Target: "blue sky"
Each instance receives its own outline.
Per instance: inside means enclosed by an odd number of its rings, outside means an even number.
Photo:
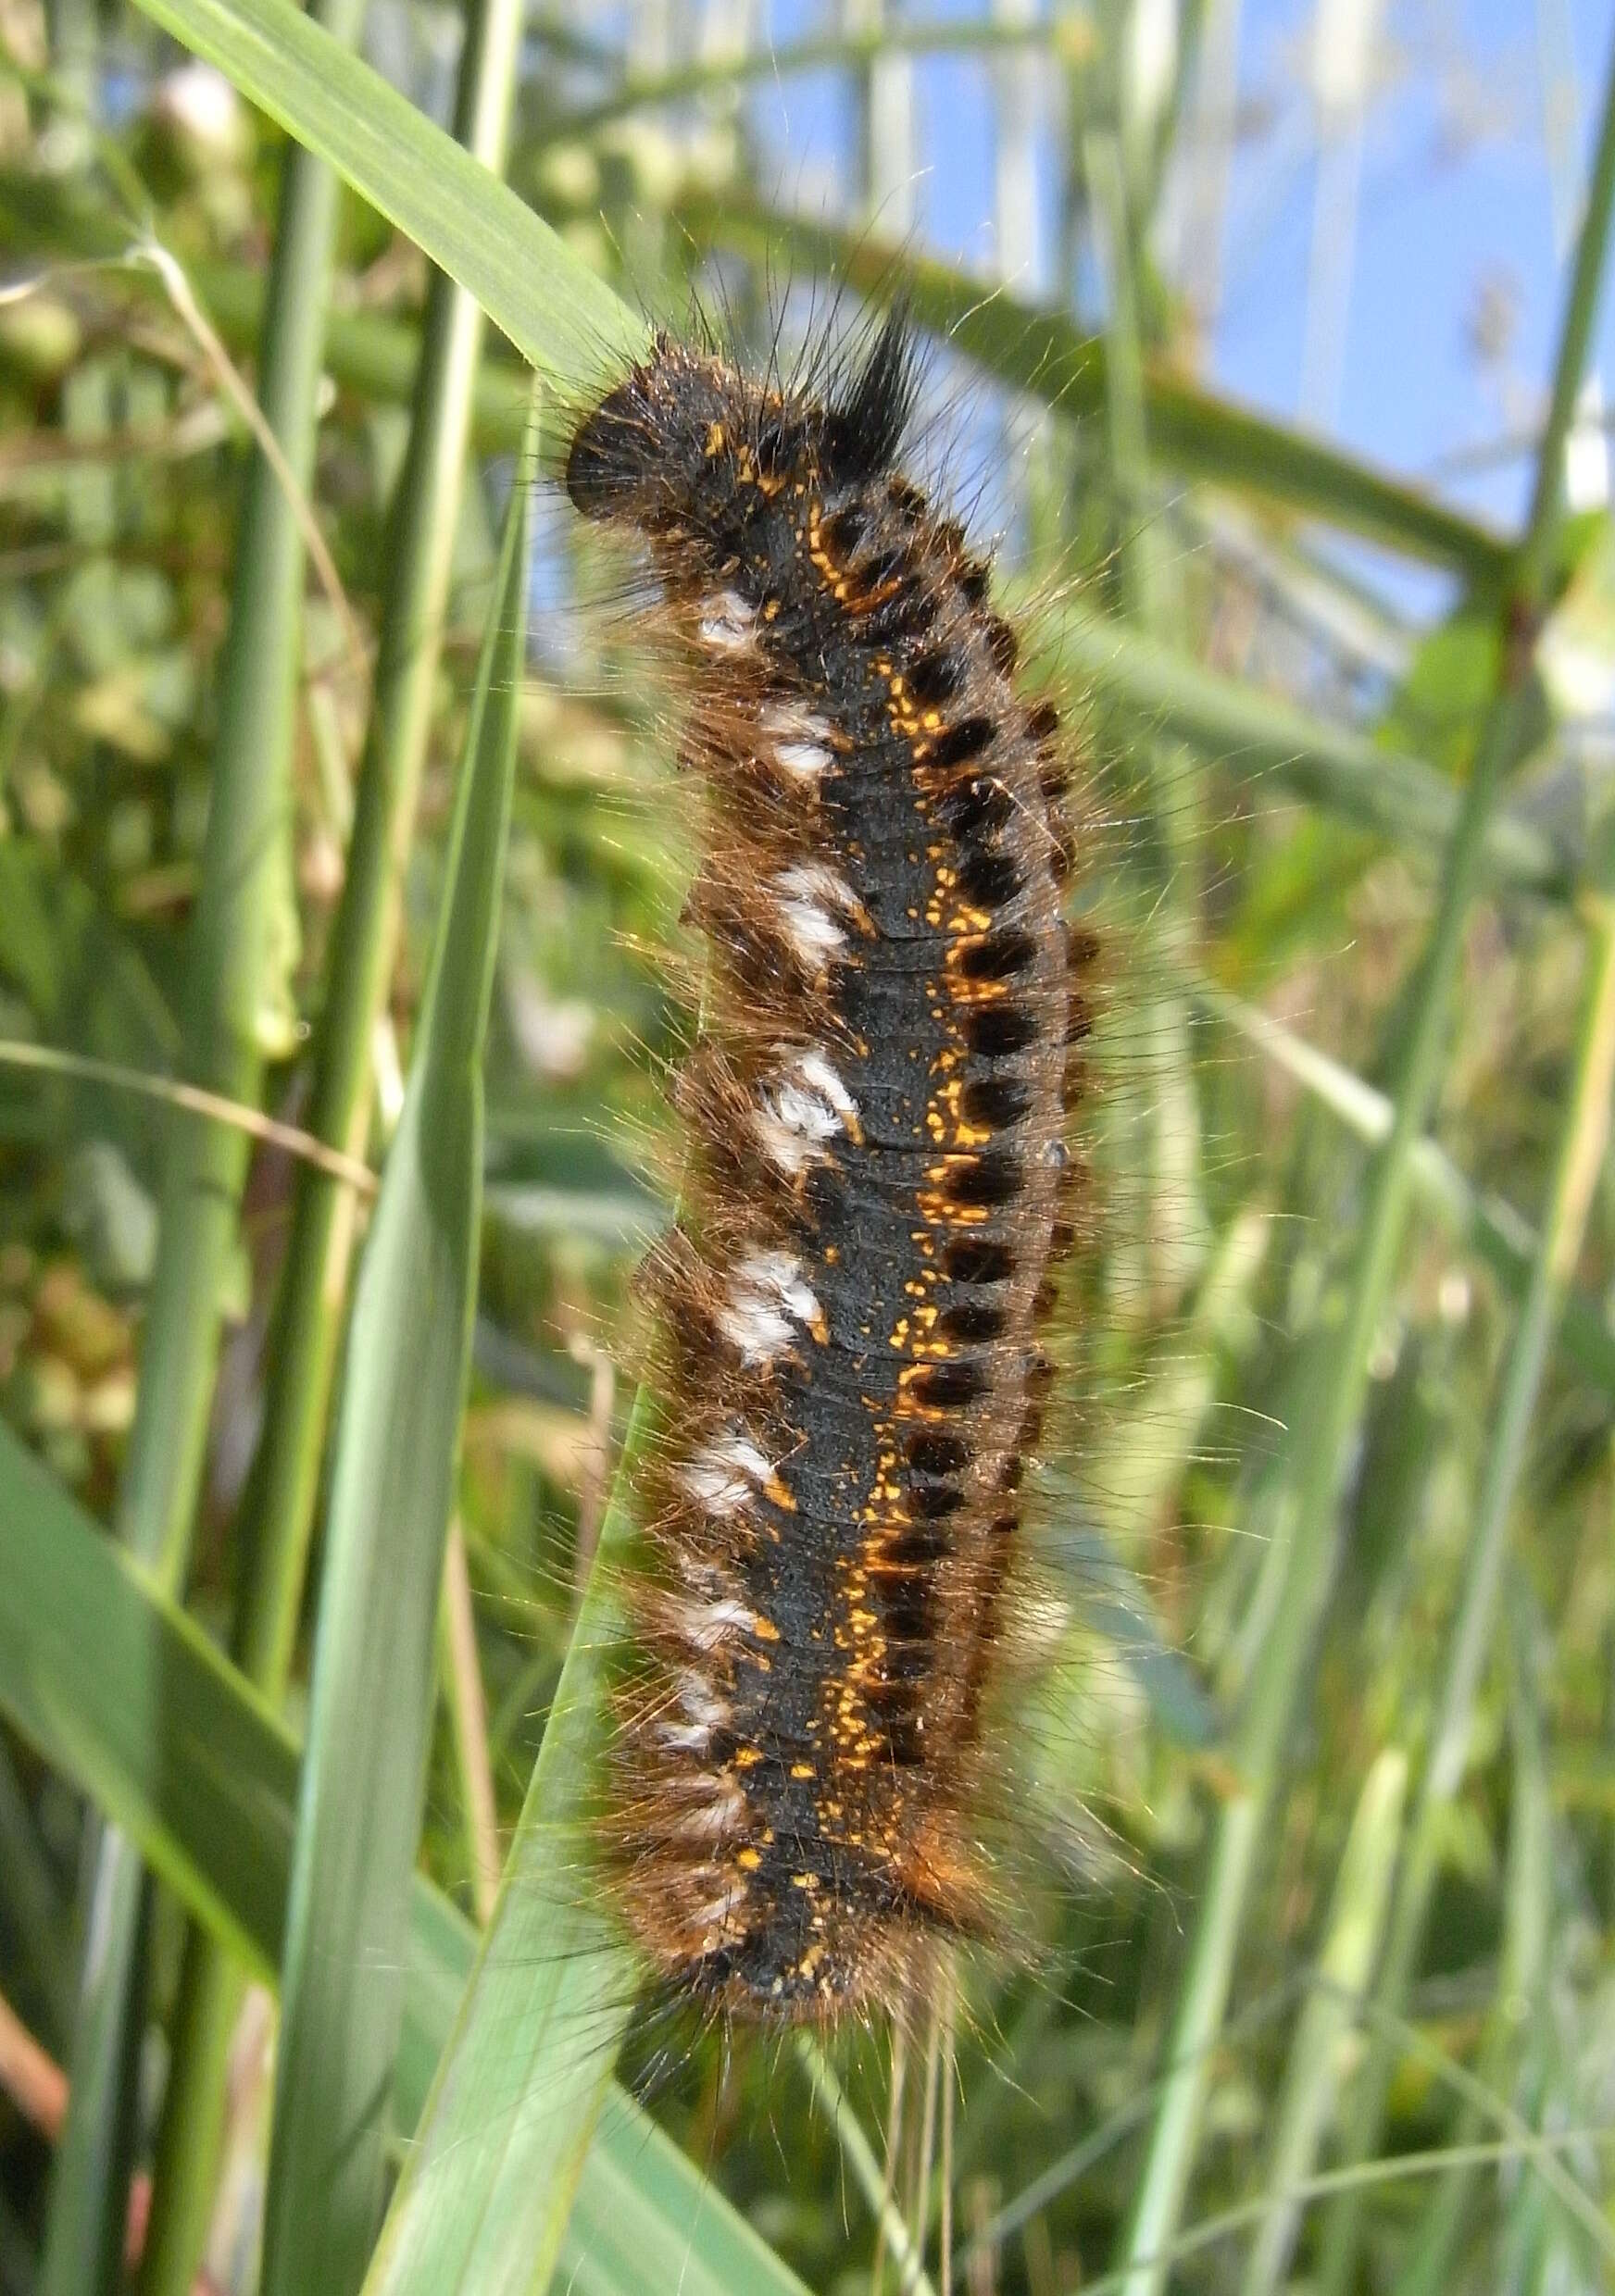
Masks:
[[[1421,477],[1451,448],[1494,440],[1509,426],[1495,383],[1481,374],[1465,338],[1483,289],[1490,281],[1513,310],[1513,335],[1504,369],[1521,394],[1546,385],[1558,324],[1564,269],[1556,251],[1537,35],[1538,10],[1532,0],[1448,0],[1446,6],[1388,9],[1393,38],[1406,26],[1406,80],[1370,119],[1337,435],[1353,447]],[[1312,209],[1313,165],[1302,156],[1260,237],[1258,259],[1235,265],[1216,346],[1215,373],[1227,385],[1283,412],[1296,411]],[[1579,185],[1615,28],[1610,0],[1557,0],[1570,20],[1579,94]],[[1292,0],[1248,0],[1241,81],[1248,93],[1274,85],[1285,50],[1311,12]],[[1476,506],[1512,516],[1521,507],[1526,467],[1518,461],[1459,490]],[[1448,59],[1419,27],[1418,19],[1452,20]],[[1615,343],[1615,316],[1608,297],[1599,338],[1606,369]],[[1251,156],[1236,191],[1252,199],[1259,160]]]
[[[1383,30],[1389,82],[1371,108],[1364,145],[1356,255],[1333,433],[1351,448],[1423,480],[1445,454],[1494,440],[1529,416],[1547,373],[1562,288],[1546,144],[1539,39],[1544,19],[1565,23],[1577,72],[1579,184],[1615,30],[1615,0],[1385,0]],[[1243,0],[1239,75],[1243,106],[1262,124],[1241,143],[1232,182],[1224,303],[1207,355],[1207,377],[1287,418],[1298,415],[1317,159],[1310,107],[1300,84],[1315,0]],[[990,247],[992,122],[985,72],[973,61],[939,56],[920,65],[917,86],[921,155],[929,165],[919,193],[920,232],[938,250],[981,261]],[[844,179],[850,128],[843,92],[829,76],[762,92],[756,109],[760,139],[783,191]],[[1526,465],[1517,459],[1484,472],[1446,477],[1442,483],[1475,509],[1509,519],[1522,504]],[[823,24],[820,0],[773,0],[773,37],[779,44]],[[1484,306],[1505,320],[1502,355],[1484,371],[1473,354],[1471,318]],[[1600,328],[1601,365],[1615,381],[1615,312],[1607,306]],[[914,0],[913,15],[974,13],[958,0]]]

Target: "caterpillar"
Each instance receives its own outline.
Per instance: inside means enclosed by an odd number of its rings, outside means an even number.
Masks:
[[[707,833],[686,913],[706,935],[709,976],[699,1035],[673,1086],[690,1142],[681,1217],[645,1265],[663,1434],[639,1494],[648,1556],[630,1592],[635,1677],[615,1751],[611,1854],[628,1928],[657,1977],[713,2015],[827,2025],[899,1996],[947,1942],[986,1933],[993,1879],[979,1842],[986,1704],[1020,1542],[1022,1481],[1054,1373],[1040,1335],[1072,1236],[1083,1167],[1066,1138],[1083,1079],[1097,942],[1064,921],[1076,855],[1057,713],[1016,691],[1017,633],[989,603],[987,567],[898,466],[918,389],[916,336],[900,310],[824,387],[768,382],[667,336],[575,424],[564,480],[576,510],[645,546],[694,692],[680,758],[706,792]]]

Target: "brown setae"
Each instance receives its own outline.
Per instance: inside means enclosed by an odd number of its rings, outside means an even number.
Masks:
[[[692,1146],[682,1219],[648,1265],[664,1434],[642,1494],[650,1562],[632,1593],[636,1666],[617,1756],[611,1851],[630,1926],[661,1978],[707,2007],[759,2017],[827,2022],[910,1987],[937,1940],[987,1930],[988,1863],[979,1845],[986,1698],[1016,1564],[1022,1478],[1053,1372],[1038,1338],[1072,1225],[1068,1115],[1081,1095],[1094,942],[1063,922],[1073,857],[1055,713],[1017,695],[1017,643],[959,530],[894,468],[913,402],[913,343],[897,317],[854,370],[824,391],[774,389],[666,339],[575,430],[566,480],[578,510],[644,538],[693,680],[683,756],[707,792],[707,838],[690,907],[710,944],[707,1010],[677,1088]]]

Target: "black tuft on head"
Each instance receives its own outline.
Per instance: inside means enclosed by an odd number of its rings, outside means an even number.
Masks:
[[[893,463],[912,414],[918,387],[916,343],[907,306],[893,306],[861,366],[849,375],[825,408],[822,443],[828,479],[852,484],[880,473]]]
[[[582,422],[572,439],[566,467],[566,488],[575,508],[585,518],[608,518],[628,490],[636,457],[643,454],[643,427],[637,420],[629,387],[612,393]]]

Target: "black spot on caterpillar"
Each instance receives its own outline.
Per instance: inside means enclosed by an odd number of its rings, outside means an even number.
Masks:
[[[1037,1339],[1082,1175],[1064,1137],[1085,1072],[1068,1051],[1097,947],[1062,919],[1074,842],[1061,806],[1055,714],[1017,695],[1015,633],[985,603],[988,578],[952,523],[893,467],[913,408],[915,347],[900,315],[833,391],[770,387],[667,338],[577,425],[565,471],[575,507],[643,538],[697,680],[682,755],[707,788],[712,832],[689,905],[710,946],[707,1008],[676,1095],[691,1129],[682,1219],[644,1271],[657,1319],[666,1438],[643,1493],[651,1561],[631,1595],[638,1672],[617,1752],[610,1849],[630,1928],[662,1979],[712,2010],[820,2023],[908,1990],[937,1944],[989,1928],[979,1836],[983,1713],[1019,1530],[1018,1492],[1052,1370]]]

